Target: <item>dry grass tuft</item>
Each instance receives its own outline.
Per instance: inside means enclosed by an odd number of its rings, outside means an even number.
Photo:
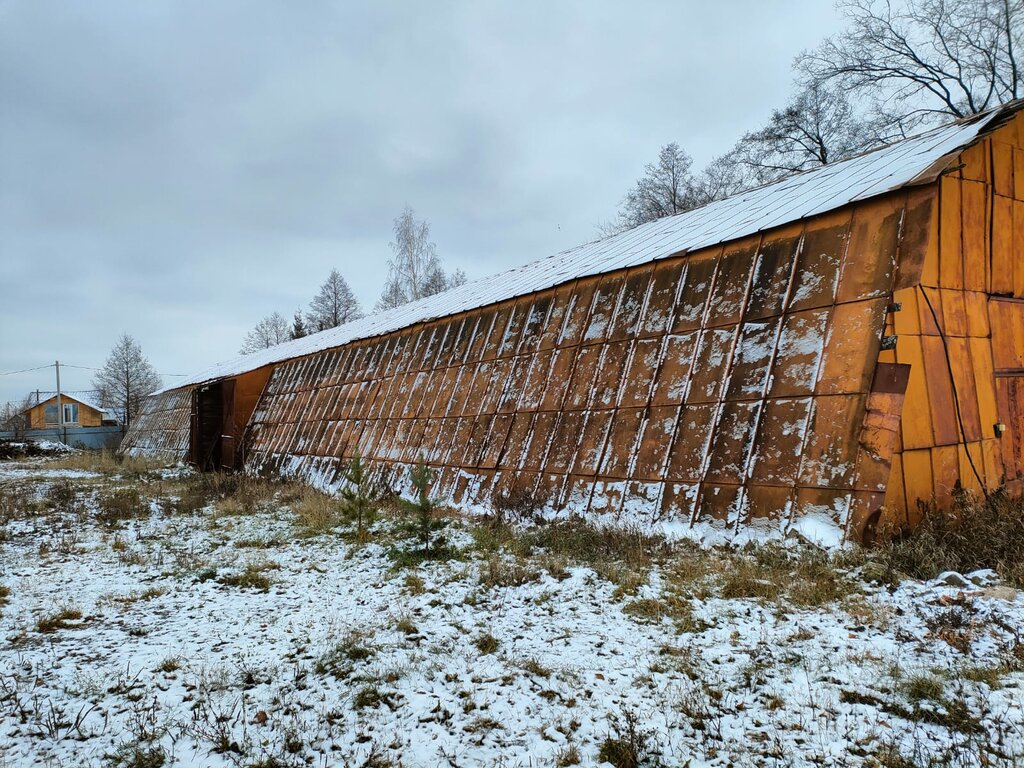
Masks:
[[[82,620],[82,612],[77,609],[66,607],[53,614],[43,617],[38,620],[36,628],[38,632],[46,634],[53,633],[62,629],[66,629],[71,627],[71,622]]]
[[[47,464],[48,468],[84,471],[107,475],[133,475],[138,476],[165,467],[167,463],[154,459],[120,455],[108,449],[99,450],[85,450],[67,454]]]
[[[311,489],[305,489],[301,497],[293,507],[298,523],[306,532],[313,534],[328,530],[338,525],[341,521],[339,507],[337,501],[324,493]]]
[[[1024,588],[1024,496],[1011,496],[1003,490],[994,491],[986,501],[965,490],[954,491],[954,501],[948,509],[939,509],[933,504],[921,504],[923,518],[915,530],[893,527],[880,530],[880,542],[871,557],[885,568],[890,581],[897,579],[900,573],[925,580],[934,578],[944,571],[956,571],[964,573],[987,568],[994,570],[1005,582],[1019,588]]]

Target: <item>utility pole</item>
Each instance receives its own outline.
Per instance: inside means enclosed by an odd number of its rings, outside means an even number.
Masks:
[[[58,416],[58,424],[62,440],[66,442],[66,432],[64,432],[64,424],[61,392],[60,377],[60,367],[59,360],[55,361],[56,381],[56,388],[57,392],[56,396]]]

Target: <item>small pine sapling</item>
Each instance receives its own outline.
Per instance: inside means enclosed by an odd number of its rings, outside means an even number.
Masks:
[[[358,450],[349,463],[345,475],[346,486],[341,489],[342,507],[342,512],[348,519],[356,521],[358,541],[363,542],[368,538],[367,528],[373,523],[375,510],[375,495],[369,485],[366,469]]]
[[[422,545],[422,553],[426,556],[430,555],[431,533],[440,526],[434,517],[434,502],[429,496],[429,487],[433,477],[433,473],[421,458],[410,474],[410,479],[416,494],[415,500],[400,499],[401,506],[406,512],[415,517],[414,523],[416,532]]]

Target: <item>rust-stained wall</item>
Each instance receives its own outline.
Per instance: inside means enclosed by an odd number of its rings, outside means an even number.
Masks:
[[[450,317],[276,366],[252,422],[247,467],[300,475],[325,486],[337,481],[341,464],[357,450],[398,483],[403,467],[422,457],[438,470],[434,493],[457,504],[486,503],[496,488],[532,488],[551,506],[612,519],[685,526],[704,522],[730,536],[752,522],[778,529],[794,524],[814,539],[840,534],[852,509],[860,520],[871,503],[881,504],[892,446],[875,445],[869,461],[883,470],[868,471],[868,452],[859,445],[894,280],[904,212],[909,199],[915,220],[929,217],[931,198],[927,192],[901,193],[707,250],[575,282],[498,305]]]
[[[189,446],[189,426],[192,396],[192,388],[181,388],[149,396],[143,400],[142,406],[121,443],[118,451],[126,455],[147,456],[171,462],[184,461],[187,455]]]
[[[930,222],[929,241],[919,283],[899,288],[894,297],[903,310],[892,315],[889,331],[899,336],[896,350],[883,352],[879,360],[908,364],[911,370],[885,506],[897,521],[914,523],[918,518],[917,498],[947,501],[956,481],[976,491],[981,489],[974,469],[990,489],[1006,481],[1012,490],[1019,490],[1024,464],[1024,421],[1021,417],[1024,373],[1024,116],[1020,114],[960,154],[960,161],[938,181],[938,213]],[[1002,437],[996,436],[996,423],[1007,425]]]
[[[577,281],[274,365],[248,426],[246,468],[297,476],[326,487],[339,482],[343,465],[357,449],[393,487],[402,488],[404,470],[421,457],[438,470],[434,493],[456,504],[487,504],[497,490],[531,489],[553,510],[566,510],[606,520],[691,528],[727,538],[753,527],[797,531],[825,543],[866,533],[884,508],[899,521],[915,522],[917,498],[947,500],[954,484],[998,486],[1020,489],[1024,466],[1024,117],[1018,115],[960,154],[938,180],[719,246]],[[155,397],[126,439],[129,451],[166,450],[183,456],[188,447],[188,388]]]

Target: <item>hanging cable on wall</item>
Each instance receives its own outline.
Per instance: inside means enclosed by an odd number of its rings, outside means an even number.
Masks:
[[[923,285],[918,284],[918,287],[927,305],[941,340],[950,380],[955,412],[957,419],[960,436],[958,443],[964,446],[967,459],[986,499],[989,499],[989,490],[976,466],[968,445],[964,423],[949,350],[948,342],[941,323]]]

